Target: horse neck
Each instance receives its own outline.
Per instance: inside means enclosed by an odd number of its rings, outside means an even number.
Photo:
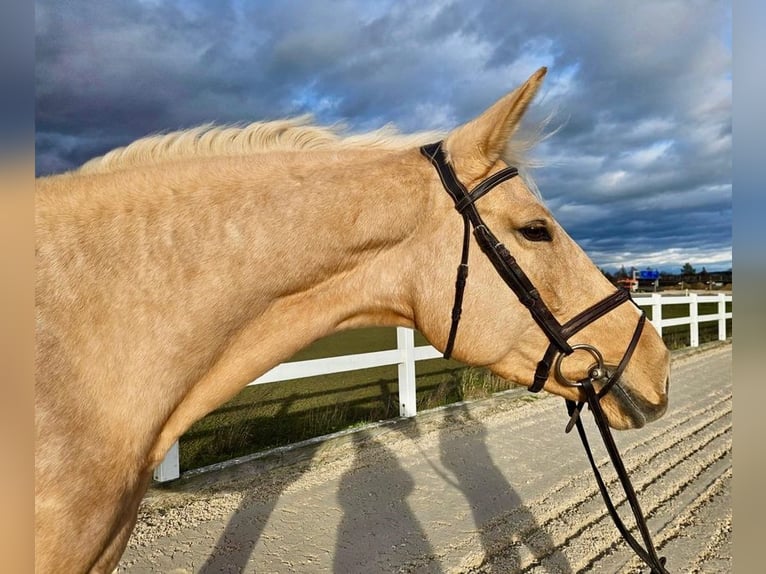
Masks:
[[[427,199],[418,195],[411,184],[424,175],[416,151],[408,152],[338,152],[264,154],[255,158],[225,158],[89,177],[73,176],[64,184],[82,188],[86,203],[61,193],[58,217],[44,217],[48,201],[42,201],[42,228],[70,221],[66,229],[48,235],[49,241],[62,243],[57,256],[51,244],[48,256],[59,272],[57,293],[38,291],[38,301],[74,302],[82,311],[75,319],[60,311],[57,321],[77,321],[83,341],[110,341],[112,353],[125,355],[112,361],[142,377],[168,374],[175,364],[182,379],[192,380],[221,359],[238,340],[259,350],[242,372],[244,377],[256,376],[315,339],[339,329],[370,324],[411,324],[412,311],[407,300],[407,284],[401,280],[408,241],[414,234]],[[129,355],[137,353],[145,359],[139,364]],[[74,259],[65,252],[80,252]]]

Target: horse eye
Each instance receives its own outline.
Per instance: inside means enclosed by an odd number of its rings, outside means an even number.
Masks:
[[[544,225],[536,224],[522,228],[521,233],[527,240],[536,242],[547,241],[551,241],[552,239],[547,229]]]

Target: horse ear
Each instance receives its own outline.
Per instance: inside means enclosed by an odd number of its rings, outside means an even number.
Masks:
[[[547,67],[541,67],[521,86],[499,100],[478,117],[455,129],[447,136],[444,146],[450,160],[466,184],[481,177],[491,168],[500,157],[526,110],[539,88],[547,71]]]

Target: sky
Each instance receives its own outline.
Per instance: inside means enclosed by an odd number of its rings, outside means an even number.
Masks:
[[[676,272],[688,261],[697,269],[724,270],[732,268],[731,2],[710,0],[533,0],[379,0],[273,1],[251,0],[37,0],[36,5],[35,113],[37,174],[44,175],[61,172],[145,135],[209,123],[246,123],[312,113],[320,124],[343,122],[354,133],[394,124],[403,132],[450,129],[470,119],[517,86],[541,65],[549,68],[544,86],[528,116],[530,126],[548,117],[550,134],[532,154],[543,165],[531,173],[554,216],[600,267],[612,272],[622,266]]]

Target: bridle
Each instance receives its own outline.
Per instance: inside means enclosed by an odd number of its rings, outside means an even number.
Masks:
[[[636,305],[640,314],[635,330],[622,358],[614,370],[607,369],[602,355],[596,347],[586,344],[569,345],[568,341],[573,335],[624,303],[632,300],[628,291],[620,289],[586,309],[562,325],[546,305],[536,288],[508,250],[496,237],[485,224],[475,205],[476,201],[498,185],[518,175],[518,169],[507,167],[486,178],[469,191],[459,180],[443,149],[443,141],[420,147],[421,152],[434,166],[445,189],[453,199],[456,209],[463,219],[464,227],[462,252],[457,274],[451,326],[443,357],[449,358],[452,353],[462,312],[462,303],[468,275],[468,263],[471,229],[478,245],[491,262],[500,276],[516,295],[548,338],[549,345],[536,369],[529,391],[540,392],[552,369],[561,383],[582,389],[585,399],[579,402],[566,400],[567,408],[570,417],[566,433],[576,426],[608,510],[620,533],[634,551],[651,569],[651,574],[668,574],[664,566],[665,558],[658,557],[636,496],[600,405],[600,400],[615,386],[626,367],[637,345],[646,320],[645,313]],[[624,524],[618,514],[595,462],[579,415],[587,402],[592,413],[632,510],[645,547],[636,540]],[[587,352],[595,361],[583,378],[573,381],[565,378],[561,371],[562,360],[577,351]],[[598,391],[593,384],[597,382],[602,383]]]
[[[505,283],[511,288],[549,339],[549,345],[542,359],[538,362],[533,381],[529,388],[530,392],[539,392],[548,378],[557,354],[570,355],[579,348],[597,356],[601,354],[591,345],[570,345],[567,340],[585,327],[631,299],[627,291],[620,289],[585,310],[562,325],[553,315],[530,280],[507,249],[487,227],[477,209],[475,203],[496,186],[518,175],[518,169],[511,167],[504,168],[481,182],[470,193],[458,179],[451,165],[447,162],[441,142],[421,147],[421,151],[435,167],[443,185],[454,201],[456,209],[463,219],[464,227],[462,254],[457,276],[451,327],[444,353],[445,359],[451,356],[461,315],[463,297],[468,273],[468,260],[471,227],[478,244]],[[601,389],[600,396],[606,394],[617,381],[627,364],[639,339],[645,320],[645,315],[641,312],[639,321],[623,358],[615,373]],[[569,385],[580,386],[578,382],[564,381]],[[602,372],[596,379],[604,378]]]

